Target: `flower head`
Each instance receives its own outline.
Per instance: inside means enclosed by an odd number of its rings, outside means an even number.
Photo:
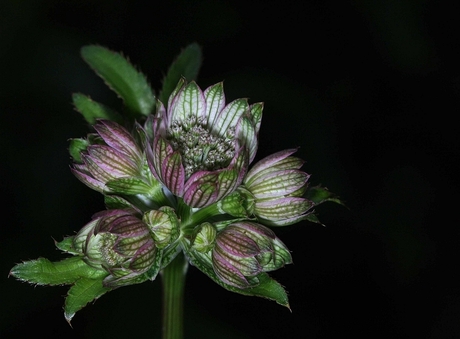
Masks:
[[[309,175],[300,169],[304,161],[296,157],[290,156],[297,150],[293,149],[289,149],[275,153],[257,162],[249,171],[244,179],[244,185],[249,192],[254,196],[254,208],[253,213],[265,224],[275,226],[279,226],[290,225],[306,218],[310,211],[313,204],[310,200],[301,197],[306,191]]]
[[[169,99],[167,108],[160,103],[157,115],[153,122],[153,142],[147,150],[149,165],[155,177],[167,187],[173,194],[182,198],[190,207],[203,207],[213,203],[234,191],[242,181],[249,163],[253,160],[258,146],[258,136],[263,106],[260,102],[250,106],[246,99],[238,99],[226,104],[222,83],[211,86],[203,92],[194,81],[186,84],[182,79]]]
[[[84,253],[86,263],[95,268],[106,270],[110,274],[104,280],[104,285],[108,287],[114,287],[131,284],[147,280],[143,275],[146,271],[147,272],[154,262],[157,249],[156,248],[148,226],[142,221],[135,216],[124,210],[108,210],[95,215],[95,218],[78,232],[73,241],[73,247],[78,251]]]
[[[253,278],[260,273],[265,272],[272,271],[292,262],[290,253],[286,246],[276,237],[275,233],[266,227],[254,222],[245,221],[232,223],[220,232],[218,234],[215,241],[215,245],[212,251],[212,262],[214,270],[218,277],[227,284],[240,288],[247,288],[257,284],[259,282]]]

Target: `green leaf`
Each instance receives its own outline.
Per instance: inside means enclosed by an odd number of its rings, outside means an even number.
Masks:
[[[147,194],[151,192],[151,188],[146,182],[139,178],[133,177],[121,177],[123,178],[118,178],[110,180],[105,185],[115,192],[119,194],[133,195],[140,194]]]
[[[162,268],[164,268],[170,264],[181,251],[181,247],[177,245],[179,245],[179,241],[176,241],[164,249],[162,250],[161,267]]]
[[[305,194],[306,198],[312,201],[317,205],[327,201],[330,201],[343,205],[342,201],[334,194],[330,192],[327,188],[319,186],[310,187]]]
[[[202,53],[201,48],[198,44],[192,43],[182,50],[179,55],[170,67],[163,81],[163,87],[159,97],[160,101],[166,106],[168,102],[169,97],[176,87],[176,85],[183,76],[188,81],[196,80],[202,61]]]
[[[89,144],[88,140],[79,138],[80,139],[70,139],[69,152],[74,161],[78,163],[82,163],[81,152],[86,150],[89,145]]]
[[[74,236],[68,236],[70,237],[66,237],[60,242],[56,242],[55,240],[55,246],[62,251],[68,253],[76,255],[81,254],[83,254],[82,253],[75,250],[75,248],[73,248],[73,244]]]
[[[126,208],[130,209],[134,208],[133,204],[128,201],[122,197],[114,195],[105,195],[104,198],[104,202],[106,206],[107,209],[126,209]]]
[[[182,244],[186,251],[186,254],[191,264],[195,266],[218,284],[231,292],[235,292],[243,295],[260,297],[272,300],[285,307],[290,308],[287,294],[282,285],[281,285],[273,279],[267,273],[262,273],[256,276],[254,280],[259,282],[256,286],[245,289],[241,289],[227,284],[221,281],[214,271],[212,265],[210,254],[203,254],[193,250],[191,250],[187,240],[183,240]]]
[[[89,266],[83,261],[82,257],[74,256],[58,262],[52,262],[45,258],[40,258],[22,263],[15,266],[11,269],[10,274],[11,275],[20,280],[39,285],[62,285],[71,284],[82,277],[95,278],[101,276],[106,276],[107,272],[95,269]]]
[[[79,93],[76,93],[72,95],[73,102],[77,111],[81,113],[87,122],[92,125],[95,124],[97,119],[105,119],[114,121],[119,123],[123,122],[121,116],[116,112],[110,108],[102,104],[92,100],[91,98],[83,94]]]
[[[65,300],[64,311],[64,315],[66,319],[69,323],[77,311],[83,308],[88,303],[92,301],[97,299],[105,293],[111,290],[103,286],[102,282],[103,278],[96,279],[82,278],[77,280],[73,286],[69,289],[68,294]]]
[[[160,250],[158,248],[155,256],[155,260],[153,264],[145,274],[146,277],[152,281],[156,278],[162,267],[163,251],[164,250]]]
[[[306,216],[305,220],[315,223],[319,224],[324,226],[320,221],[317,216],[313,213],[311,213]]]
[[[101,46],[94,45],[84,46],[81,50],[81,54],[83,58],[106,83],[114,91],[123,99],[128,111],[137,115],[148,115],[153,111],[155,103],[155,96],[145,76],[136,70],[134,66],[124,57],[119,53],[114,52]]]

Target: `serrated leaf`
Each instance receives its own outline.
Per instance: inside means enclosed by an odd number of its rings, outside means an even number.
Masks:
[[[69,152],[71,156],[76,163],[82,163],[81,152],[86,150],[89,145],[89,144],[88,140],[79,138],[80,139],[70,139]]]
[[[107,276],[107,272],[95,269],[89,266],[83,261],[82,257],[74,256],[58,262],[52,262],[45,258],[40,258],[22,263],[15,266],[11,269],[10,274],[20,280],[28,282],[32,284],[45,285],[62,285],[71,284],[82,277],[90,277],[94,278],[100,276]]]
[[[273,279],[266,273],[262,273],[257,275],[254,280],[258,280],[258,284],[255,286],[250,288],[242,289],[226,284],[220,280],[214,271],[212,265],[210,255],[200,253],[191,249],[187,241],[183,240],[182,244],[185,249],[185,253],[191,264],[199,269],[215,282],[229,291],[238,293],[243,295],[260,297],[272,300],[285,307],[290,308],[287,294],[282,285],[281,285]]]
[[[330,201],[343,205],[343,203],[336,195],[331,192],[326,188],[318,185],[319,186],[309,187],[304,196],[308,199],[312,201],[317,205],[327,201]]]
[[[116,112],[110,108],[100,103],[93,100],[89,97],[80,93],[76,93],[72,95],[73,102],[77,111],[81,113],[87,122],[92,125],[96,123],[97,119],[105,119],[110,120],[121,123],[122,119],[120,115]]]
[[[80,254],[82,254],[74,249],[76,248],[73,248],[73,242],[74,236],[69,236],[71,237],[66,237],[60,242],[56,242],[55,240],[55,246],[62,251],[68,253],[76,255]]]
[[[176,257],[181,251],[181,247],[179,245],[179,241],[176,241],[169,246],[162,250],[161,267],[162,268],[164,268],[170,264]]]
[[[324,226],[319,220],[317,216],[312,212],[313,213],[308,214],[305,219],[305,220],[315,223],[319,224]]]
[[[156,278],[162,267],[163,251],[164,250],[157,250],[154,262],[153,264],[145,274],[146,277],[152,281]]]
[[[122,197],[114,195],[105,195],[104,198],[104,202],[106,206],[107,209],[134,209],[135,207],[128,201]]]
[[[167,105],[169,97],[176,87],[180,79],[184,78],[188,81],[196,80],[202,61],[202,53],[201,48],[197,43],[192,43],[182,50],[179,55],[170,67],[163,81],[163,87],[159,97],[160,101],[165,105]]]
[[[82,278],[77,280],[73,286],[69,289],[68,294],[65,300],[64,311],[64,315],[66,319],[69,323],[77,311],[83,308],[88,303],[99,298],[101,296],[111,290],[102,285],[102,278],[96,279]]]
[[[94,45],[84,46],[81,50],[81,54],[83,58],[106,83],[114,91],[122,98],[128,110],[136,115],[147,115],[153,111],[155,103],[155,96],[145,76],[141,73],[124,57],[119,53],[114,52],[101,46]]]

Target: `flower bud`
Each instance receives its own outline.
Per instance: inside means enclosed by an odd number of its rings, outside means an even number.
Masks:
[[[272,271],[292,262],[292,258],[288,249],[276,236],[273,231],[262,225],[252,222],[236,222],[229,225],[217,235],[216,242],[212,252],[212,260],[214,271],[224,283],[240,288],[247,288],[257,284],[257,280],[251,279],[260,273],[265,272]]]
[[[93,220],[81,229],[74,238],[73,247],[84,254],[84,259],[87,264],[95,268],[106,270],[110,275],[104,279],[104,285],[108,287],[115,287],[132,284],[146,280],[142,275],[147,272],[154,262],[156,253],[156,248],[147,225],[135,216],[124,210],[109,210],[97,214]]]
[[[214,245],[217,233],[216,229],[210,222],[205,222],[199,226],[196,234],[193,240],[192,244],[192,248],[197,251],[202,253],[206,253],[212,249]]]
[[[98,133],[87,140],[87,146],[82,140],[72,141],[70,149],[71,153],[76,162],[71,170],[78,179],[91,188],[102,193],[144,194],[149,192],[149,187],[156,182],[151,175],[144,160],[143,152],[130,132],[122,126],[112,121],[106,120],[99,120],[94,127]]]
[[[234,217],[248,217],[254,213],[254,202],[255,198],[248,190],[240,186],[237,190],[218,202],[217,205],[222,214],[226,213]]]
[[[253,167],[247,174],[244,180],[244,185],[249,192],[255,197],[254,206],[254,215],[265,224],[273,226],[283,226],[292,224],[307,218],[310,213],[313,204],[310,200],[301,197],[305,192],[309,175],[299,169],[303,164],[303,160],[289,156],[297,150],[291,149],[275,153],[259,161]]]
[[[163,206],[158,210],[152,210],[144,214],[143,220],[147,225],[149,227],[155,242],[156,247],[163,248],[169,245],[177,239],[179,235],[179,221],[175,213],[173,208],[167,206]]]

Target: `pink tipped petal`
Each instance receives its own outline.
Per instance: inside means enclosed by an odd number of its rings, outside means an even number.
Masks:
[[[307,173],[297,170],[287,170],[283,171],[279,171],[271,173],[259,177],[253,182],[251,192],[253,194],[259,199],[274,197],[280,197],[288,195],[300,189],[307,183],[309,176]]]
[[[224,230],[216,240],[216,244],[230,254],[238,257],[242,257],[254,256],[259,253],[260,250],[256,242],[244,234],[245,233],[229,230]]]
[[[246,185],[250,185],[261,172],[271,167],[278,162],[288,157],[297,151],[297,149],[288,149],[273,154],[266,157],[257,162],[248,172],[244,180]]]
[[[77,170],[72,168],[71,170],[74,175],[83,183],[92,189],[97,191],[99,192],[103,192],[104,190],[105,184],[89,175]]]
[[[152,162],[156,173],[160,178],[162,172],[161,170],[163,165],[166,158],[171,155],[174,151],[170,145],[163,138],[159,136],[157,136],[154,141],[152,150],[153,154]]]
[[[237,269],[225,258],[221,255],[215,251],[213,251],[212,261],[213,263],[213,267],[215,272],[223,282],[227,284],[235,287],[244,289],[250,287],[249,283],[243,274]]]
[[[141,162],[141,153],[134,139],[130,133],[126,129],[120,125],[114,122],[107,120],[101,120],[98,124],[94,125],[94,127],[98,133],[109,146],[127,155],[132,158],[137,160],[137,162]]]
[[[185,185],[183,198],[185,203],[192,207],[203,207],[213,203],[217,200],[217,178],[215,173],[202,171],[202,172],[196,173],[189,179]]]
[[[277,238],[274,232],[270,229],[264,226],[254,222],[235,222],[230,225],[229,228],[237,228],[242,231],[245,232],[251,232],[251,234],[255,234],[260,235],[267,238],[273,239]]]
[[[131,159],[127,157],[121,153],[112,148],[108,146],[102,145],[98,145],[94,146],[88,146],[88,156],[84,156],[85,161],[90,160],[100,168],[100,170],[107,172],[111,178],[130,175],[134,176],[138,174],[138,168]]]
[[[153,126],[154,134],[159,133],[166,131],[168,125],[168,121],[167,112],[165,106],[160,101],[157,113],[157,118],[153,119]]]
[[[161,167],[162,173],[161,173],[163,180],[165,184],[173,194],[180,196],[183,194],[185,178],[185,171],[182,162],[181,156],[179,152],[175,152],[166,157]]]

